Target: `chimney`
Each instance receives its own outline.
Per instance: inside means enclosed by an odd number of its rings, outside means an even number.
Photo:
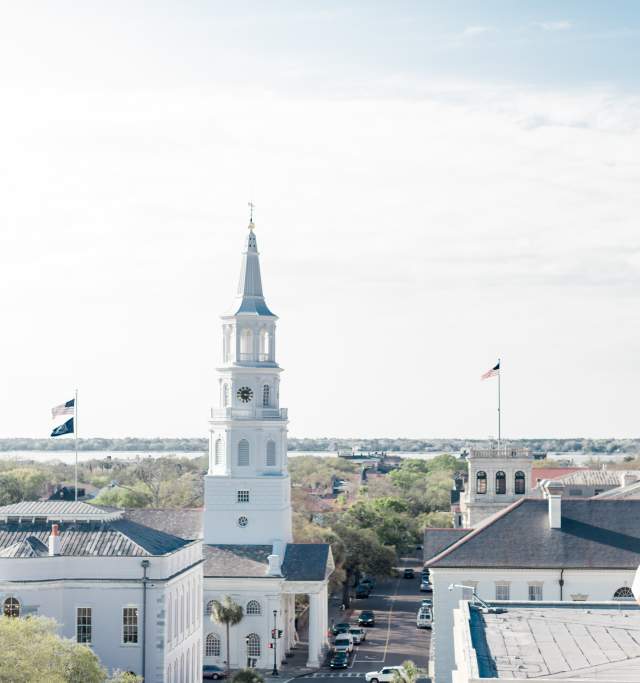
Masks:
[[[59,528],[58,524],[53,524],[51,528],[51,533],[48,540],[49,556],[55,556],[60,554],[60,535]]]
[[[554,480],[546,480],[542,485],[545,496],[548,500],[548,507],[549,527],[552,529],[560,529],[562,516],[561,507],[562,494],[565,486],[562,482]]]
[[[267,559],[269,564],[267,572],[267,576],[281,576],[280,555],[270,554]]]

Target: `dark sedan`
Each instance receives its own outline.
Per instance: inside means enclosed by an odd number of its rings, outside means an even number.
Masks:
[[[346,622],[341,622],[331,626],[331,631],[334,636],[339,634],[348,632],[351,625]]]
[[[361,612],[358,618],[358,625],[363,626],[375,626],[375,618],[374,611],[366,610]]]
[[[334,653],[331,658],[329,663],[329,667],[333,669],[343,669],[348,668],[349,660],[348,653]]]

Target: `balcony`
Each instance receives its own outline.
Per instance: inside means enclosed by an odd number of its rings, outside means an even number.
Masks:
[[[254,407],[228,407],[226,408],[211,408],[211,419],[248,419],[252,420],[273,419],[288,419],[288,408]]]

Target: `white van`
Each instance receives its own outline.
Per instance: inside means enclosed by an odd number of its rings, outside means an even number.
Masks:
[[[417,614],[416,623],[417,628],[422,629],[428,629],[432,628],[432,622],[433,622],[431,609],[426,607],[422,607]]]
[[[351,634],[347,633],[343,633],[337,635],[334,641],[334,652],[342,652],[351,653],[354,648],[354,640]]]

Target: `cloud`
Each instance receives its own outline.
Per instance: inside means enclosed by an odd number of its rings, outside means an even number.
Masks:
[[[555,21],[539,22],[535,25],[539,28],[545,31],[549,31],[553,32],[569,30],[573,27],[573,23],[562,19],[561,21]]]
[[[485,26],[479,25],[477,26],[470,26],[466,27],[462,33],[462,37],[468,37],[472,38],[476,36],[492,32],[496,29],[490,26]]]

